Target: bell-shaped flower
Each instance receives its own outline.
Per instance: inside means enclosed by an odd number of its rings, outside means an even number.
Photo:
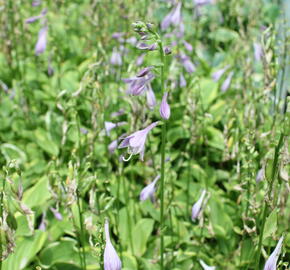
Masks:
[[[147,104],[149,108],[149,109],[153,110],[156,105],[156,98],[153,90],[150,84],[148,84],[146,94]]]
[[[203,201],[206,194],[206,192],[207,191],[203,190],[201,195],[197,202],[193,205],[192,210],[192,216],[191,214],[192,221],[195,221],[198,217],[200,213]]]
[[[262,168],[257,172],[256,179],[256,183],[257,183],[261,182],[264,178],[264,168]]]
[[[214,270],[217,268],[214,266],[208,266],[207,263],[206,265],[204,261],[200,260],[199,261],[201,265],[204,270]]]
[[[168,103],[167,102],[168,93],[166,91],[163,96],[162,101],[160,107],[160,114],[163,119],[168,120],[170,117],[170,108]]]
[[[158,121],[151,124],[147,127],[144,129],[137,131],[123,139],[121,143],[118,148],[124,148],[128,147],[128,152],[130,155],[128,159],[123,158],[124,161],[128,161],[131,157],[133,155],[141,154],[140,155],[141,160],[143,160],[145,149],[145,145],[147,136],[150,130],[152,130],[158,123]]]
[[[283,240],[283,235],[279,240],[274,250],[267,260],[264,267],[264,270],[276,270],[277,268],[277,262],[281,251]]]
[[[105,121],[105,129],[107,136],[110,136],[110,131],[115,128],[121,126],[125,125],[127,123],[125,122],[121,122],[115,123],[107,121]]]
[[[38,39],[35,47],[35,54],[38,55],[42,54],[45,51],[47,42],[47,26],[45,26],[39,31],[38,35]]]
[[[153,181],[144,188],[142,190],[140,194],[140,200],[143,201],[148,199],[149,197],[153,203],[154,201],[154,195],[156,188],[155,186],[157,182],[160,178],[160,175],[158,175]]]
[[[218,82],[222,76],[226,71],[229,67],[230,66],[227,66],[223,68],[216,71],[212,74],[212,79],[216,82]]]
[[[188,73],[192,73],[195,72],[196,68],[195,66],[188,56],[184,55],[183,54],[180,58],[182,64],[185,69]]]
[[[261,44],[257,43],[255,43],[253,44],[254,50],[254,56],[256,61],[260,61],[262,56],[263,56],[263,50]]]
[[[142,54],[138,56],[135,62],[137,66],[141,66],[143,64],[144,60],[146,54],[144,53],[142,53]]]
[[[221,91],[224,92],[226,92],[230,86],[232,78],[234,74],[233,72],[230,72],[227,77],[223,83],[221,87]]]
[[[56,219],[61,221],[63,218],[60,212],[56,209],[51,207],[50,209]]]
[[[38,20],[44,16],[41,15],[37,15],[39,16],[34,16],[29,18],[25,20],[25,23],[30,24]]]
[[[181,20],[181,2],[180,2],[170,11],[171,12],[166,15],[161,23],[161,29],[164,30],[168,28],[171,24],[175,25],[175,26],[180,24]]]
[[[187,51],[192,52],[193,50],[193,49],[192,45],[184,40],[183,39],[183,43]]]
[[[122,57],[120,52],[115,48],[114,48],[110,59],[110,63],[115,66],[121,66],[122,64]]]
[[[181,72],[179,80],[179,84],[180,88],[186,87],[187,84],[185,78],[183,74]]]
[[[136,76],[139,77],[143,77],[147,75],[151,71],[153,67],[151,66],[147,67],[146,67],[141,70]]]
[[[137,96],[141,95],[146,89],[146,86],[155,78],[154,74],[153,74],[149,72],[148,74],[143,76],[144,77],[137,77],[133,78],[123,79],[124,82],[128,84],[128,88],[127,93],[132,95]]]
[[[109,228],[109,224],[108,220],[106,220],[105,225],[105,237],[106,243],[104,253],[104,270],[121,270],[122,264],[120,259],[116,251],[111,242],[110,237]]]

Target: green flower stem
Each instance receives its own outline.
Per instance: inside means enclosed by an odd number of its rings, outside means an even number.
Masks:
[[[161,168],[160,189],[160,269],[163,270],[164,268],[164,215],[164,193],[165,171],[165,155],[166,133],[166,120],[164,120],[163,123],[162,127],[161,152]],[[164,71],[165,65],[164,52],[161,40],[159,40],[159,48],[161,64],[161,87],[163,94],[165,91],[165,86]]]
[[[270,198],[273,189],[273,185],[278,171],[278,163],[279,153],[281,148],[283,144],[284,138],[284,133],[281,133],[277,147],[275,149],[274,159],[272,167],[271,180],[269,187],[269,191],[268,194]],[[255,269],[258,270],[259,270],[260,259],[261,253],[263,236],[264,232],[265,223],[269,208],[269,207],[266,201],[265,202],[262,215],[262,221],[260,231],[259,240],[258,245],[256,262]]]

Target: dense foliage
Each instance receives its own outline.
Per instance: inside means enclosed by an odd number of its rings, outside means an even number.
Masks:
[[[262,269],[280,239],[281,249],[276,269],[289,269],[290,236],[289,231],[290,204],[289,199],[289,140],[290,120],[288,92],[290,72],[289,51],[290,5],[285,1],[263,0],[178,0],[174,1],[92,0],[65,0],[43,1],[5,0],[0,3],[1,33],[0,72],[0,158],[1,170],[0,193],[1,255],[0,270],[45,269],[60,270],[97,269],[118,270],[120,262],[113,256],[119,256],[123,270],[188,269]],[[108,266],[113,260],[116,264],[115,269]],[[105,235],[104,226],[106,220],[108,227]]]

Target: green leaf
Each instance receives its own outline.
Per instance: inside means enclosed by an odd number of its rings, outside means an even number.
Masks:
[[[277,229],[277,217],[278,219],[277,211],[275,208],[271,213],[266,220],[265,225],[263,237],[263,241],[264,240],[268,237],[275,233]]]
[[[147,242],[150,235],[152,233],[154,222],[152,219],[140,219],[137,224],[134,226],[132,235],[134,240],[133,242],[134,252],[136,256],[141,256],[145,253],[146,249]]]
[[[231,41],[236,40],[239,38],[239,34],[236,32],[232,30],[222,27],[220,28],[219,28],[215,31],[211,32],[209,35],[210,38],[216,40],[214,41],[223,42],[227,42]]]
[[[3,269],[8,270],[19,270],[23,269],[28,265],[31,260],[41,249],[47,237],[47,233],[40,231],[36,231],[34,235],[30,237],[22,237],[17,240],[15,251],[5,260],[3,262]]]
[[[49,154],[53,156],[57,156],[59,153],[59,149],[55,142],[53,142],[49,135],[45,130],[41,129],[37,129],[35,132],[36,140],[37,144],[45,151]]]
[[[200,85],[200,94],[202,102],[203,105],[205,109],[208,108],[209,104],[217,97],[218,93],[218,84],[212,80],[210,79],[201,79],[199,83]]]
[[[47,201],[50,197],[51,196],[48,188],[48,179],[49,178],[45,177],[41,179],[37,182],[37,183],[25,192],[23,196],[23,201],[25,204],[26,205],[31,208],[38,206],[39,207],[46,203]]]

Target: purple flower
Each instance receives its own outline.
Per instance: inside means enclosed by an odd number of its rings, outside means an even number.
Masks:
[[[144,53],[143,53],[139,56],[138,57],[136,60],[136,65],[139,66],[143,64],[144,58],[146,54]]]
[[[105,233],[106,243],[104,253],[104,270],[121,270],[122,264],[120,259],[116,251],[111,242],[110,237],[109,228],[109,224],[108,220],[106,220],[105,225]]]
[[[37,56],[41,54],[45,51],[46,47],[47,39],[47,26],[45,26],[39,31],[38,36],[38,40],[35,47],[35,53]]]
[[[40,0],[36,1],[38,0],[34,1],[33,0],[32,5],[33,7],[38,6],[42,3],[41,2]]]
[[[62,220],[63,219],[61,213],[57,211],[57,209],[51,207],[50,209],[53,214],[57,220]]]
[[[133,94],[131,95],[137,96],[141,95],[146,89],[146,87],[154,78],[155,77],[154,74],[150,73],[147,74],[147,75],[143,77],[139,77],[124,79],[123,80],[125,83],[129,84],[129,88],[127,92],[129,94]]]
[[[264,168],[262,168],[257,172],[256,179],[256,183],[257,183],[261,182],[264,178]]]
[[[191,214],[192,221],[195,221],[198,217],[200,213],[202,205],[206,192],[207,191],[203,190],[201,195],[197,202],[193,205],[192,210],[192,216]]]
[[[118,139],[117,139],[113,141],[109,144],[108,149],[111,155],[117,148],[118,146]]]
[[[184,40],[183,43],[187,51],[188,50],[190,52],[192,52],[193,48],[192,45]]]
[[[147,50],[151,51],[156,50],[157,46],[157,45],[156,43],[150,44],[143,43],[139,43],[136,45],[136,49],[137,48],[141,50]]]
[[[160,107],[160,114],[163,119],[168,120],[170,117],[170,108],[167,102],[168,92],[165,92],[162,98],[162,101]]]
[[[115,128],[126,124],[126,122],[120,122],[116,123],[105,121],[105,128],[107,136],[110,136],[110,131]]]
[[[197,6],[201,6],[209,4],[212,4],[213,2],[213,0],[193,0],[194,4]]]
[[[164,54],[167,55],[171,54],[172,52],[171,48],[167,46],[164,48]]]
[[[152,69],[154,67],[150,66],[148,67],[146,67],[141,70],[136,76],[139,77],[143,77],[147,75]]]
[[[259,43],[255,43],[253,44],[254,48],[254,56],[256,61],[260,61],[262,56],[263,56],[263,51],[262,47]]]
[[[212,78],[215,82],[219,81],[219,80],[225,72],[229,67],[230,66],[227,66],[223,68],[218,70],[212,74]]]
[[[45,218],[46,218],[46,212],[43,212],[40,225],[39,225],[38,229],[42,231],[45,231],[46,229],[47,222]]]
[[[224,92],[226,92],[230,86],[231,82],[234,72],[230,72],[227,77],[223,83],[221,87],[221,91]]]
[[[264,270],[276,270],[277,268],[277,262],[281,251],[283,240],[283,235],[279,240],[276,246],[276,247],[272,253],[267,260],[264,267]]]
[[[111,113],[111,115],[110,115],[112,118],[120,116],[124,114],[125,112],[125,110],[124,109],[120,109],[119,111]]]
[[[173,8],[165,17],[161,23],[161,28],[163,31],[167,29],[171,24],[175,25],[175,26],[181,23],[181,2],[179,2],[176,7]]]
[[[85,135],[88,133],[88,130],[84,128],[81,127],[80,130],[81,133]]]
[[[200,263],[204,270],[214,270],[217,268],[214,266],[208,266],[208,265],[203,262],[205,261],[199,260]]]
[[[41,15],[37,15],[39,16],[34,16],[29,18],[25,20],[25,23],[30,24],[38,20],[44,16]]]
[[[120,52],[116,50],[118,49],[114,48],[111,56],[110,63],[115,66],[121,66],[122,64],[122,57]]]
[[[143,201],[148,199],[149,197],[153,203],[154,201],[155,186],[157,182],[160,178],[160,175],[158,175],[153,181],[144,188],[142,190],[140,194],[140,200]]]
[[[148,84],[146,94],[147,104],[149,108],[150,109],[152,110],[156,105],[156,100],[154,92],[151,86],[151,84]]]
[[[192,62],[188,56],[184,55],[183,55],[180,57],[181,61],[181,62],[183,66],[188,73],[192,73],[195,72],[196,68],[194,64]]]
[[[131,157],[133,155],[141,154],[140,155],[140,159],[143,161],[144,156],[146,139],[149,132],[152,129],[158,124],[158,121],[149,125],[149,126],[142,130],[137,131],[123,139],[121,143],[118,148],[123,148],[128,147],[128,152],[130,155],[128,159],[123,158],[124,161],[128,161]]]
[[[185,79],[182,73],[180,74],[179,85],[181,88],[186,87],[187,84]]]

